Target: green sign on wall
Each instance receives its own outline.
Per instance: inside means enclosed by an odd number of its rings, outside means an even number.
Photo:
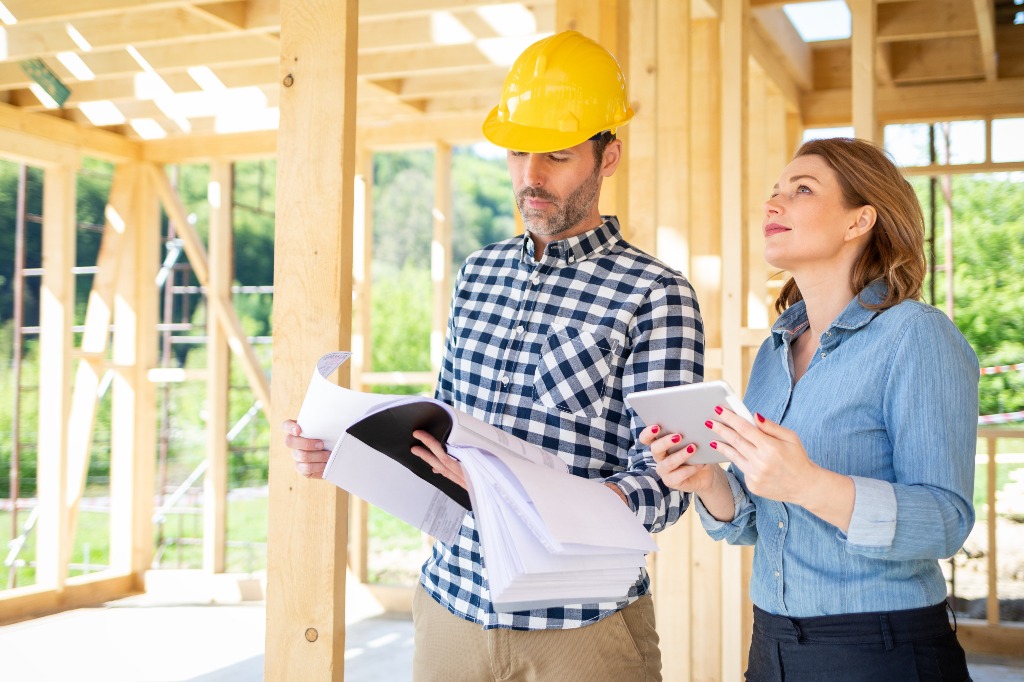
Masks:
[[[46,64],[42,59],[37,58],[25,61],[20,64],[23,71],[35,81],[56,103],[58,107],[62,107],[70,94],[70,90]]]

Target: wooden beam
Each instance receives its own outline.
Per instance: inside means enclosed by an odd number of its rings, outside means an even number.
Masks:
[[[973,8],[962,0],[911,0],[904,2],[882,3],[877,5],[877,40],[884,42],[899,42],[913,40],[923,40],[938,39],[960,36],[976,36],[978,30]]]
[[[691,60],[694,47],[691,25],[690,3],[673,0],[656,0],[654,17],[648,17],[643,32],[631,23],[632,71],[633,83],[639,70],[635,59],[652,52],[654,65],[653,104],[644,116],[654,119],[652,177],[647,180],[638,177],[636,164],[630,164],[632,197],[640,197],[645,182],[649,182],[653,191],[651,199],[654,208],[651,252],[686,275],[691,272],[692,236],[689,214],[691,203],[691,168],[695,165],[691,152],[691,116],[694,109],[691,89],[694,76]],[[662,657],[664,680],[693,679],[690,674],[696,649],[694,644],[693,559],[692,528],[685,517],[658,536],[659,552],[655,555],[651,579],[662,651],[674,653]],[[638,205],[634,202],[630,208],[631,220],[636,221]],[[630,146],[638,144],[635,136],[630,139]],[[644,49],[644,43],[651,43],[653,50]]]
[[[65,557],[69,554],[69,519],[65,492],[68,479],[67,450],[72,381],[72,329],[75,301],[72,269],[76,262],[76,166],[64,165],[46,168],[44,178],[42,241],[43,269],[40,295],[38,461],[39,519],[36,532],[36,586],[59,594],[64,590],[67,577]]]
[[[855,137],[874,142],[878,137],[876,106],[875,66],[874,62],[876,53],[876,3],[872,0],[848,0],[852,18],[851,35],[851,77],[853,101],[852,117]]]
[[[138,10],[112,21],[109,16],[89,16],[76,20],[74,26],[81,35],[86,36],[92,49],[161,43],[165,44],[186,42],[195,36],[210,35],[224,32],[224,28],[178,6]],[[77,51],[79,47],[67,30],[65,20],[28,25],[15,24],[5,27],[7,35],[7,60],[16,61],[68,51]]]
[[[25,149],[25,156],[35,162],[54,163],[61,165],[68,163],[71,158],[45,149],[53,150],[58,146],[68,148],[76,154],[86,153],[105,160],[122,161],[138,158],[140,153],[138,144],[121,136],[104,130],[87,127],[49,115],[28,113],[8,104],[0,103],[0,130],[13,131],[30,137],[42,146],[40,153],[35,155]],[[43,153],[57,158],[40,157]]]
[[[65,0],[5,0],[4,4],[17,20],[17,24],[22,26],[41,23],[70,22],[77,22],[87,18],[121,15],[141,10],[161,8],[177,8],[185,4],[182,0],[89,0],[89,2],[69,2]],[[200,5],[206,2],[217,2],[221,0],[189,0],[189,4]]]
[[[156,328],[157,289],[155,283],[156,270],[160,260],[160,225],[158,215],[154,221],[155,198],[144,189],[145,179],[137,174],[128,208],[133,213],[126,221],[126,229],[122,237],[120,265],[114,293],[112,357],[110,476],[110,567],[120,573],[136,575],[140,586],[153,557],[153,486],[156,458],[155,391],[146,371],[155,365],[158,342]]]
[[[629,70],[626,74],[629,100],[635,112],[640,111],[629,124],[629,136],[623,147],[623,156],[629,160],[627,166],[631,183],[635,183],[637,189],[628,196],[630,221],[622,224],[625,239],[649,253],[656,253],[658,216],[656,202],[657,197],[656,172],[659,139],[658,132],[658,75],[663,67],[658,58],[657,26],[658,22],[657,1],[630,7]],[[680,87],[685,84],[683,73],[676,73]],[[624,173],[621,167],[616,174]]]
[[[952,37],[942,41],[924,41],[904,43],[895,43],[890,45],[892,77],[895,84],[902,85],[924,82],[979,80],[985,78],[985,68],[977,40],[972,37]]]
[[[360,21],[366,20],[395,19],[405,16],[415,16],[444,11],[452,12],[474,7],[483,6],[506,4],[507,0],[376,0],[371,3],[365,3],[360,8],[359,17]],[[549,6],[554,4],[554,0],[538,0],[530,4],[536,6]]]
[[[976,21],[978,29],[978,37],[985,76],[986,80],[993,81],[997,78],[997,59],[993,0],[973,0]]]
[[[277,150],[277,130],[246,133],[198,135],[147,141],[140,143],[143,158],[147,161],[157,164],[190,163],[205,161],[215,158],[232,159],[271,157],[275,155]]]
[[[135,575],[118,574],[109,570],[69,579],[60,590],[50,589],[38,583],[33,586],[0,591],[0,626],[12,623],[84,607],[97,605],[138,594],[143,591]]]
[[[440,371],[444,348],[445,334],[447,327],[452,288],[453,246],[452,148],[448,142],[439,141],[434,144],[434,196],[432,236],[430,265],[432,289],[432,309],[430,341],[431,370],[436,373]]]
[[[749,55],[750,9],[749,0],[736,0],[723,3],[721,23],[722,129],[729,132],[723,135],[721,153],[721,186],[729,190],[721,195],[722,331],[724,338],[730,338],[745,325],[747,280],[745,269],[747,243],[744,226],[747,218],[749,113]],[[743,578],[743,557],[736,547],[718,550],[723,553],[720,581],[722,591],[721,674],[717,679],[741,679],[745,647],[735,634],[743,631],[742,595],[746,587]],[[723,347],[722,378],[737,386],[743,386],[745,378],[742,348],[726,343]]]
[[[813,88],[813,67],[811,49],[803,40],[781,8],[766,8],[752,13],[754,28],[751,37],[757,37],[759,43],[763,43],[785,69],[785,72],[801,91]],[[777,75],[766,65],[766,71],[773,79],[777,79]]]
[[[79,503],[85,488],[91,455],[96,415],[100,398],[98,390],[106,371],[103,361],[107,354],[115,304],[115,294],[125,252],[134,249],[134,243],[125,239],[133,217],[133,201],[138,173],[137,164],[120,164],[115,168],[104,212],[105,220],[102,239],[96,263],[97,268],[87,302],[84,327],[73,389],[71,409],[68,421],[68,441],[67,454],[68,472],[65,502],[69,519],[69,547],[73,542],[76,529]],[[66,562],[62,568],[66,571],[70,553],[61,558]]]
[[[376,150],[430,146],[430,141],[425,138],[426,132],[422,121],[406,121],[393,122],[387,121],[362,125],[359,130],[359,140],[369,148]],[[430,122],[429,134],[432,139],[439,139],[454,144],[468,144],[484,140],[481,128],[483,120],[477,112],[463,112],[437,119]]]
[[[308,383],[311,367],[324,352],[350,348],[352,327],[353,206],[356,120],[355,116],[358,0],[281,0],[281,72],[292,77],[281,96],[281,118],[277,162],[277,213],[275,247],[274,345],[273,364],[274,388],[271,424],[277,425],[296,414]],[[272,682],[300,679],[312,681],[344,679],[346,553],[349,497],[336,486],[299,477],[281,437],[271,441],[268,547],[267,624],[264,678]],[[347,383],[347,368],[342,368],[340,380]]]
[[[227,325],[223,325],[217,317],[207,315],[207,387],[206,454],[207,468],[204,475],[203,534],[203,569],[211,574],[225,572],[228,477],[228,412],[230,393],[230,351],[228,343],[233,330]],[[210,263],[207,296],[230,302],[234,276],[233,237],[233,187],[232,166],[229,161],[215,160],[210,166],[208,197],[210,203],[209,248]]]
[[[1015,117],[1024,115],[1024,78],[999,79],[993,83],[984,81],[931,85],[917,85],[878,89],[877,116],[880,124],[972,119],[978,119],[979,112],[998,117]],[[850,125],[852,106],[851,92],[847,89],[806,92],[801,98],[805,124],[809,127],[830,127]]]
[[[785,96],[788,107],[795,110],[799,105],[801,92],[809,88],[802,87],[790,74],[790,68],[780,60],[778,52],[772,48],[773,43],[759,26],[755,22],[749,34],[749,51],[751,58],[757,62]]]

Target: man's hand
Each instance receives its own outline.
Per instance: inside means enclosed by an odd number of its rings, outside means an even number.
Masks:
[[[442,475],[465,489],[467,488],[461,464],[447,454],[443,445],[427,431],[418,430],[413,432],[413,436],[422,442],[423,446],[414,446],[410,451],[430,465],[434,473]]]
[[[293,420],[287,420],[281,425],[286,435],[284,439],[285,445],[291,449],[296,471],[301,475],[307,478],[315,478],[322,479],[326,463],[330,455],[329,451],[325,450],[323,442],[319,439],[310,439],[301,437],[301,427]]]

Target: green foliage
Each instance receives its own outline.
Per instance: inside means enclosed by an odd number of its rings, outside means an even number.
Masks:
[[[504,161],[481,158],[465,148],[456,148],[453,152],[453,206],[455,217],[453,228],[453,271],[457,272],[461,265],[470,254],[488,244],[509,238],[515,232],[514,207],[511,182]]]
[[[429,269],[433,217],[433,151],[412,151],[404,153],[378,153],[374,155],[374,173],[373,242],[374,264],[399,270],[409,267]]]
[[[977,353],[982,367],[1024,362],[1024,178],[1005,175],[987,176],[954,176],[952,180],[954,291],[954,320]],[[1024,373],[1014,372],[980,377],[980,414],[996,414],[1024,410]],[[943,200],[939,192],[936,201],[936,264],[945,265],[943,217]],[[935,305],[943,309],[946,303],[945,272],[937,272]],[[917,188],[928,216],[931,201],[928,184],[918,181]]]

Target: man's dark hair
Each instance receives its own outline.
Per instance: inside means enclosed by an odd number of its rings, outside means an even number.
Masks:
[[[603,153],[608,144],[616,138],[616,135],[610,131],[606,130],[596,134],[589,139],[594,142],[593,150],[595,155],[596,163],[600,165],[603,158]]]

